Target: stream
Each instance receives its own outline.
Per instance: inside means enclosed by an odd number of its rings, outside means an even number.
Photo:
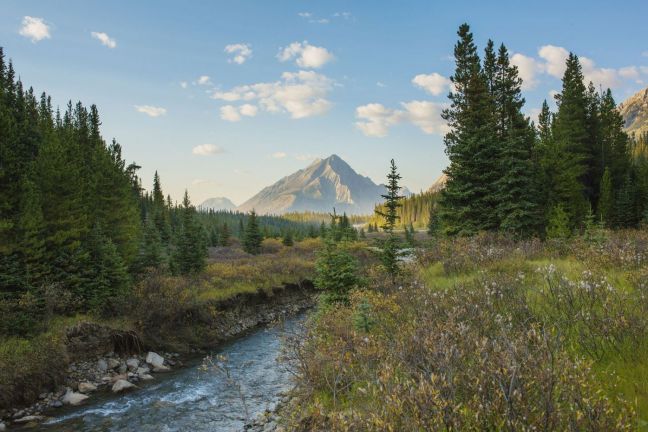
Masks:
[[[96,394],[83,406],[63,409],[58,416],[41,425],[39,430],[57,432],[140,431],[163,432],[186,431],[241,431],[246,422],[244,405],[236,385],[227,379],[224,373],[211,370],[203,371],[201,359],[197,359],[183,368],[167,373],[155,375],[156,380],[136,391],[117,396],[110,394]],[[240,385],[251,420],[268,409],[272,410],[281,398],[281,393],[291,388],[291,374],[276,361],[281,352],[281,336],[284,331],[294,329],[305,315],[287,319],[281,328],[270,327],[257,329],[215,350],[212,355],[226,355],[226,363],[231,379]]]

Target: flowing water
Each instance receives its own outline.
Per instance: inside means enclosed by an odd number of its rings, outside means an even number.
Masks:
[[[224,373],[212,370],[206,371],[201,367],[202,363],[199,359],[187,367],[165,374],[155,374],[156,381],[143,385],[142,389],[118,396],[106,394],[93,396],[86,405],[61,411],[60,415],[40,427],[44,431],[73,432],[119,431],[158,432],[187,431],[195,432],[208,431],[241,431],[246,421],[244,401],[251,419],[268,409],[272,409],[280,399],[280,394],[291,387],[290,373],[276,361],[281,351],[281,331],[294,329],[304,317],[289,319],[282,328],[264,328],[256,330],[222,347],[212,354],[227,356],[226,364],[232,380],[227,379]],[[242,388],[243,399],[237,389],[237,383]]]

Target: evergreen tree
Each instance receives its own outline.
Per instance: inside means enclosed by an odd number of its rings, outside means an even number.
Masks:
[[[614,208],[614,195],[611,174],[610,169],[606,167],[601,181],[600,190],[600,196],[598,204],[598,213],[602,221],[608,226],[613,222],[614,218],[613,214]]]
[[[260,253],[261,249],[261,244],[263,239],[261,233],[259,229],[256,212],[252,210],[249,215],[246,227],[245,228],[243,242],[243,248],[247,253],[255,255]]]
[[[147,269],[151,269],[162,268],[165,263],[165,256],[164,251],[160,237],[160,235],[154,222],[148,216],[144,222],[144,226],[142,234],[142,239],[140,243],[139,255],[136,261],[136,267],[139,273]]]
[[[327,304],[341,303],[348,304],[348,294],[350,290],[360,285],[361,279],[358,274],[358,264],[356,259],[343,247],[334,240],[330,234],[324,239],[324,247],[318,252],[318,256],[315,267],[316,273],[314,280],[315,287],[326,292],[324,300]]]
[[[201,226],[197,222],[195,217],[196,211],[191,204],[187,191],[185,191],[181,208],[181,223],[175,238],[175,245],[173,257],[173,269],[176,274],[186,275],[199,272],[204,268],[206,255],[206,243]]]
[[[287,230],[284,235],[282,239],[282,244],[285,246],[290,247],[294,245],[293,236],[292,232],[289,230]]]
[[[549,217],[546,235],[548,239],[568,239],[571,235],[571,230],[569,226],[569,215],[565,211],[561,205],[558,205],[553,208],[549,214]]]
[[[400,201],[403,197],[400,194],[400,187],[399,182],[402,178],[398,172],[393,158],[391,161],[390,171],[387,176],[387,194],[381,195],[385,200],[384,206],[385,212],[377,210],[377,215],[382,217],[384,221],[382,228],[388,235],[387,239],[381,243],[381,262],[384,269],[390,276],[393,284],[399,272],[398,260],[400,256],[401,250],[400,240],[394,232],[398,219],[397,209],[401,206]]]
[[[430,206],[429,215],[427,229],[427,234],[432,237],[438,237],[442,230],[441,223],[438,210],[434,206]]]
[[[452,105],[442,113],[451,130],[444,138],[446,150],[450,163],[444,172],[448,179],[441,197],[444,225],[449,234],[470,235],[482,230],[493,230],[499,226],[496,196],[496,184],[499,174],[497,163],[498,151],[494,113],[494,103],[490,91],[486,75],[482,70],[479,57],[468,24],[462,24],[458,32],[459,39],[454,49],[456,68],[452,78],[453,90],[449,96]]]
[[[230,245],[231,241],[231,234],[227,223],[225,222],[224,222],[220,231],[219,243],[219,247],[220,246],[226,247]]]

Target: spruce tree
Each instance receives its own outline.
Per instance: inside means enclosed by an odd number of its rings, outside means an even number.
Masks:
[[[497,165],[498,149],[495,131],[494,105],[486,76],[481,67],[480,60],[468,24],[462,24],[458,32],[459,39],[454,49],[456,68],[452,78],[453,90],[449,95],[451,106],[443,112],[443,116],[452,130],[444,138],[446,150],[450,163],[444,172],[448,179],[441,195],[442,213],[445,227],[449,234],[469,235],[484,230],[495,230],[499,225],[499,220],[495,193],[499,170]]]
[[[614,222],[614,193],[610,169],[606,167],[601,181],[599,202],[597,208],[600,219],[609,227]]]
[[[398,213],[398,209],[401,205],[400,201],[403,197],[400,194],[401,187],[399,183],[402,178],[398,172],[394,161],[392,158],[390,167],[390,171],[387,176],[386,194],[381,195],[384,200],[384,211],[376,209],[376,214],[384,220],[382,228],[388,235],[386,239],[381,242],[381,252],[380,257],[383,268],[391,278],[392,283],[395,283],[399,270],[399,266],[398,262],[402,248],[398,237],[395,232],[396,225],[399,219]]]
[[[221,246],[226,247],[230,245],[231,241],[231,235],[228,224],[224,222],[220,231],[219,242],[219,246]]]
[[[244,230],[243,247],[247,253],[255,255],[260,253],[261,249],[261,244],[263,239],[259,227],[256,213],[253,209],[248,216],[247,223]]]
[[[197,223],[195,215],[197,210],[191,205],[188,193],[185,189],[182,205],[180,209],[180,225],[174,242],[173,269],[176,274],[187,275],[201,271],[205,267],[206,249],[206,240],[203,234],[202,227]]]

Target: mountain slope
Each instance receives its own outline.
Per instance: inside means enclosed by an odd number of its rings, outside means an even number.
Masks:
[[[648,87],[635,94],[619,105],[619,110],[625,122],[625,129],[629,134],[638,136],[643,133],[648,132]]]
[[[225,197],[216,197],[205,200],[202,204],[198,205],[201,210],[212,210],[216,211],[223,210],[235,210],[236,206],[231,200]]]
[[[338,213],[345,212],[349,214],[369,214],[373,212],[374,205],[382,200],[379,195],[384,193],[384,186],[375,184],[372,180],[357,173],[343,160],[338,155],[333,155],[325,159],[318,159],[306,168],[296,172],[263,189],[256,195],[237,208],[245,213],[254,209],[260,214],[280,214],[293,211],[305,211],[330,212],[335,208]]]

